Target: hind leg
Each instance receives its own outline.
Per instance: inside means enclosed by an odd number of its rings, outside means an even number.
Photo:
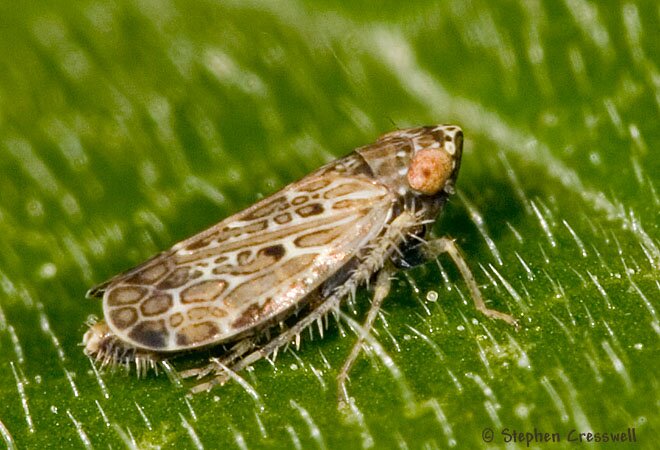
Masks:
[[[212,358],[210,362],[206,365],[201,367],[189,369],[179,373],[180,378],[195,378],[199,380],[207,376],[212,373],[217,372],[222,369],[219,363],[228,366],[256,347],[257,338],[253,337],[248,337],[239,341],[230,349],[228,353],[216,359]],[[194,392],[201,390],[207,390],[207,386],[203,383],[195,387],[199,389],[193,389]],[[219,382],[218,384],[223,384]]]
[[[212,361],[205,367],[198,369],[193,369],[184,373],[184,377],[194,377],[200,379],[210,375],[214,376],[211,380],[197,385],[192,388],[193,393],[210,390],[214,386],[226,382],[229,377],[227,370],[237,372],[253,364],[257,361],[275,354],[282,347],[292,342],[298,342],[300,335],[305,329],[331,312],[338,309],[344,293],[334,294],[329,297],[291,327],[262,344],[257,344],[255,340],[246,339],[244,344],[236,344],[241,347],[232,355],[231,360],[220,360],[221,365]]]

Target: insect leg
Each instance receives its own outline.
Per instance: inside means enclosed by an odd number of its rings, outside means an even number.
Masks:
[[[358,337],[348,357],[344,363],[337,378],[338,386],[338,399],[339,405],[348,405],[349,400],[346,385],[349,373],[359,354],[362,349],[366,336],[369,332],[377,316],[383,302],[389,293],[391,286],[391,277],[393,270],[391,266],[387,264],[378,274],[374,290],[374,295],[371,302],[371,306],[364,324],[360,329]]]
[[[231,366],[233,362],[248,352],[256,347],[257,337],[251,336],[238,341],[234,346],[232,346],[228,353],[217,359],[222,365]],[[197,380],[203,378],[215,371],[216,372],[222,371],[222,368],[213,360],[205,366],[191,369],[180,372],[179,376],[183,378],[190,378],[195,377]]]
[[[459,270],[469,289],[476,308],[487,317],[502,320],[517,328],[519,327],[518,321],[512,316],[487,307],[482,296],[477,283],[472,273],[458,247],[452,239],[443,237],[429,241],[425,250],[429,258],[436,258],[443,253],[447,253]]]
[[[230,368],[233,370],[238,371],[252,364],[262,358],[268,356],[276,350],[293,340],[298,335],[319,318],[324,316],[331,311],[339,308],[340,303],[344,295],[335,293],[317,307],[306,316],[302,318],[290,328],[277,336],[260,348],[247,355]]]

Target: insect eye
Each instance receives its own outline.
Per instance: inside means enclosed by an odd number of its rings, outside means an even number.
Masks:
[[[412,189],[427,195],[434,195],[441,191],[452,174],[454,166],[452,157],[446,151],[435,149],[422,149],[415,154],[409,166],[407,176],[408,183]]]

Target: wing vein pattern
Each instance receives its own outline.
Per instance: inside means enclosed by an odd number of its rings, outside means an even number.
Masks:
[[[383,185],[364,175],[332,171],[325,167],[281,191],[226,219],[209,229],[178,244],[154,258],[90,291],[94,295],[103,295],[104,314],[112,331],[121,339],[141,348],[163,351],[180,351],[226,341],[300,307],[302,299],[356,255],[357,251],[381,233],[390,218],[394,195]]]

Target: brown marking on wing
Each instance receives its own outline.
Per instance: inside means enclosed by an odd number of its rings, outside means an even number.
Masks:
[[[224,309],[213,306],[202,306],[200,307],[195,307],[189,310],[187,313],[188,320],[195,322],[199,321],[203,319],[211,316],[219,318],[227,317],[228,312]]]
[[[166,294],[161,293],[151,297],[146,300],[140,305],[140,309],[143,315],[148,316],[152,316],[157,315],[163,313],[168,310],[172,306],[173,302],[172,297]]]
[[[225,310],[221,308],[217,307],[211,307],[211,314],[216,317],[221,318],[228,316],[228,312]]]
[[[314,261],[316,254],[305,254],[294,258],[279,266],[273,270],[253,278],[239,285],[231,291],[224,297],[223,302],[224,306],[230,310],[254,299],[261,297],[270,290],[287,280],[295,280],[297,275],[311,265]]]
[[[351,224],[347,224],[341,227],[334,227],[326,229],[314,231],[303,235],[294,240],[296,246],[304,248],[307,247],[316,247],[330,244],[333,241],[346,232],[348,228],[350,228]]]
[[[245,265],[249,262],[251,255],[252,257],[252,250],[248,249],[240,252],[236,255],[237,263],[241,266]]]
[[[364,189],[364,183],[358,182],[347,182],[339,184],[337,187],[330,189],[324,193],[324,199],[330,199],[335,198],[351,194]]]
[[[209,316],[210,316],[210,311],[208,307],[195,307],[188,310],[187,315],[188,319],[193,322],[197,322]]]
[[[296,280],[301,272],[311,267],[318,255],[319,254],[314,253],[305,254],[292,258],[285,263],[277,267],[274,271],[278,277],[279,282],[284,282],[287,280]]]
[[[318,177],[320,178],[315,178],[303,183],[296,187],[296,191],[308,192],[312,192],[317,191],[324,188],[332,183],[333,179],[326,177]]]
[[[289,222],[293,219],[290,213],[284,213],[274,217],[274,221],[279,224],[284,224]]]
[[[216,247],[210,247],[214,241],[219,243],[242,235],[255,233],[266,229],[268,225],[268,220],[261,220],[250,224],[236,227],[225,226],[220,230],[209,234],[205,234],[204,237],[193,241],[186,245],[185,250],[192,253],[190,255],[182,254],[178,254],[178,262],[183,263],[199,259],[203,259],[207,256],[213,256],[218,253]],[[205,249],[209,247],[205,252],[200,252],[199,250]]]
[[[137,343],[151,349],[160,349],[166,347],[168,339],[168,332],[164,320],[159,320],[141,321],[129,332],[128,336]]]
[[[371,203],[371,199],[343,199],[345,200],[340,200],[336,202],[331,207],[336,210],[339,209],[358,209],[365,208],[369,207]]]
[[[183,291],[181,293],[181,302],[184,303],[211,302],[223,293],[227,286],[226,281],[218,279],[214,280],[209,280],[203,281],[188,287]]]
[[[309,197],[306,195],[301,195],[296,197],[291,201],[292,205],[294,205],[296,206],[304,203],[308,201]]]
[[[162,281],[156,286],[160,290],[166,290],[181,287],[189,281],[190,273],[190,268],[185,266],[178,268],[172,272]]]
[[[178,327],[182,322],[183,324],[184,319],[183,315],[179,312],[176,313],[170,316],[169,321],[170,326],[174,328]]]
[[[113,324],[120,329],[124,329],[129,327],[135,323],[138,319],[138,315],[135,309],[131,307],[123,307],[110,312],[109,320],[111,320]]]
[[[297,209],[296,208],[296,213],[303,217],[307,217],[320,214],[324,212],[324,209],[322,205],[318,203],[314,203],[312,204],[306,205]]]
[[[217,232],[208,238],[206,244],[194,247],[189,246],[185,249],[192,252],[188,254],[177,254],[177,262],[182,263],[187,263],[193,261],[197,261],[218,255],[218,245],[210,246],[214,242],[220,243],[229,239],[238,237],[245,234],[249,235],[266,229],[268,225],[268,221],[264,220],[244,226],[236,227],[224,227],[221,231]]]
[[[258,255],[263,255],[272,258],[274,262],[278,261],[285,255],[286,251],[282,244],[274,244],[276,245],[269,246],[264,248],[259,251]]]
[[[136,303],[147,294],[147,289],[135,286],[119,286],[114,288],[109,288],[108,293],[107,304],[111,306],[118,306],[132,304]]]
[[[191,251],[199,250],[201,248],[208,247],[215,238],[217,233],[210,230],[203,231],[198,235],[191,237],[186,244],[186,250]]]
[[[216,245],[211,247],[206,246],[198,251],[187,253],[177,253],[175,256],[177,264],[186,264],[191,263],[196,264],[200,261],[205,259],[214,257],[218,255],[218,247],[220,246]]]
[[[168,260],[164,260],[152,266],[146,268],[138,272],[126,279],[126,283],[139,284],[154,284],[169,272],[167,261]]]
[[[255,254],[251,251],[240,252],[237,256],[238,266],[226,264],[214,268],[213,273],[219,275],[225,274],[238,275],[244,275],[258,272],[273,265],[280,260],[281,260],[285,253],[285,248],[280,244],[264,247]]]
[[[268,298],[262,306],[255,304],[250,305],[231,325],[231,327],[236,329],[245,328],[261,321],[263,317],[268,317],[276,305],[273,304],[272,298]]]
[[[176,341],[177,345],[183,347],[194,346],[197,344],[211,341],[218,335],[220,331],[218,327],[214,322],[206,321],[206,322],[191,324],[181,328],[176,335]]]
[[[257,232],[265,230],[268,226],[268,220],[262,220],[260,221],[251,223],[251,224],[243,226],[232,227],[226,226],[228,227],[223,228],[222,232],[217,235],[217,241],[220,242],[246,234],[253,234]]]
[[[212,233],[199,238],[194,240],[186,245],[185,250],[190,251],[194,251],[203,248],[208,247],[211,243],[216,237],[216,233]]]
[[[285,197],[283,196],[278,196],[270,200],[260,204],[258,208],[256,208],[249,213],[245,214],[242,218],[242,220],[253,220],[259,218],[265,217],[271,215],[273,212],[286,209],[289,205]]]
[[[244,303],[260,297],[277,283],[278,279],[277,275],[271,271],[240,284],[226,295],[223,300],[223,304],[225,308],[230,310]]]

